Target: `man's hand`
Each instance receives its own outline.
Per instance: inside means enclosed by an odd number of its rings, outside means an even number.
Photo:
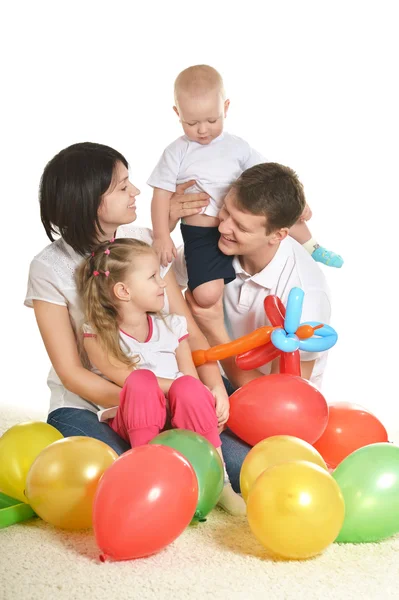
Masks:
[[[184,194],[185,190],[195,184],[194,180],[181,184],[176,187],[176,191],[172,196],[170,201],[169,224],[170,231],[173,231],[178,221],[182,218],[194,215],[200,213],[202,208],[209,204],[209,195],[205,193],[194,193]]]
[[[211,392],[215,399],[215,403],[216,413],[218,420],[218,426],[221,431],[227,422],[229,415],[229,410],[230,406],[229,399],[227,392],[223,385],[212,389]]]
[[[308,221],[310,220],[312,216],[312,212],[307,203],[305,207],[305,208],[299,220],[302,222]]]
[[[212,306],[208,308],[203,308],[197,304],[191,292],[187,289],[185,293],[185,298],[192,314],[199,327],[210,343],[209,338],[212,332],[222,332],[225,328],[224,321],[223,302],[222,297]]]

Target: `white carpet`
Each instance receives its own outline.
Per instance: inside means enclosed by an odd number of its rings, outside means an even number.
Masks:
[[[394,598],[399,598],[399,536],[377,544],[357,545],[332,545],[319,557],[306,561],[273,562],[250,532],[246,519],[234,519],[215,509],[206,522],[189,528],[171,545],[159,554],[147,559],[114,563],[100,563],[92,532],[74,533],[58,530],[37,519],[0,530],[0,598],[6,600],[76,600],[106,600],[121,599],[143,600],[196,599],[229,600],[352,599],[364,598],[368,600]],[[45,417],[32,413],[22,415],[8,409],[0,411],[0,434],[15,423]],[[398,441],[399,437],[391,434],[392,441]]]

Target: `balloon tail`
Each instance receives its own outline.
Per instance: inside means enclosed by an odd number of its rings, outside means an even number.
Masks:
[[[199,522],[206,522],[207,520],[203,515],[201,510],[197,510],[194,515],[193,520],[193,521],[195,520]]]

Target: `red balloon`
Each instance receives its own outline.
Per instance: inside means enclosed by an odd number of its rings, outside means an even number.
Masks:
[[[285,318],[286,310],[284,305],[278,296],[270,295],[265,298],[264,303],[264,309],[269,320],[272,326],[276,327],[280,326],[284,328],[284,322]]]
[[[328,416],[328,406],[323,396],[315,386],[300,377],[284,374],[272,374],[255,379],[237,390],[230,398],[230,416],[227,424],[235,434],[249,444],[254,445],[268,437],[276,435],[291,435],[304,440],[311,444],[320,438],[327,424]]]
[[[297,349],[296,351],[289,353],[282,352],[280,359],[280,372],[281,374],[285,373],[301,377],[300,356],[299,352]]]
[[[319,452],[330,467],[334,468],[351,453],[360,448],[367,445],[380,442],[388,442],[388,437],[386,429],[378,419],[364,408],[357,404],[343,403],[337,403],[329,406],[329,416],[327,426],[320,438],[314,444],[315,449]]]
[[[281,355],[281,351],[274,346],[271,341],[266,344],[238,355],[235,360],[237,366],[243,370],[249,370],[256,369],[264,365]]]
[[[144,557],[157,552],[175,540],[189,524],[193,518],[198,500],[198,481],[190,462],[173,448],[159,445],[145,445],[133,449],[120,456],[104,473],[98,485],[93,507],[93,524],[96,541],[103,554],[99,557],[103,561],[108,558],[123,560]]]

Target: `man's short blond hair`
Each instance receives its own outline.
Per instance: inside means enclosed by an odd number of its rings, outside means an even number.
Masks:
[[[178,105],[178,98],[181,93],[186,93],[193,96],[198,96],[211,91],[219,91],[224,101],[225,99],[225,91],[222,77],[217,70],[210,66],[206,65],[196,65],[187,68],[180,73],[175,80],[174,89],[174,94],[175,104]]]

